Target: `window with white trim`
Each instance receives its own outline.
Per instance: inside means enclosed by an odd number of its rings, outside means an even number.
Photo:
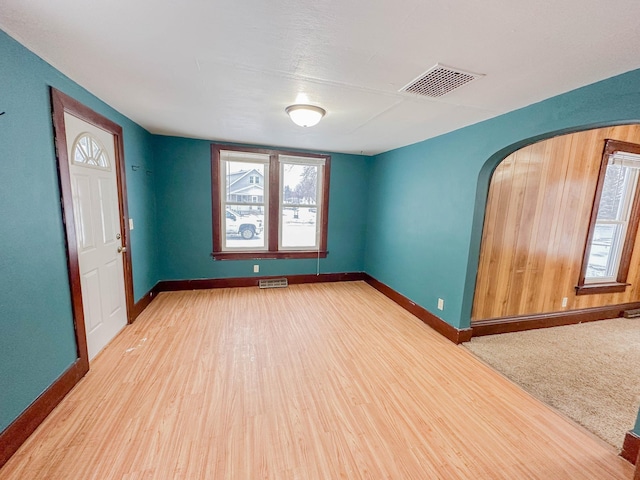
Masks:
[[[319,246],[321,229],[316,207],[322,203],[322,171],[326,159],[281,155],[279,163],[280,174],[279,219],[279,250],[317,250]]]
[[[606,140],[605,146],[584,256],[581,276],[576,290],[578,294],[591,293],[610,293],[626,289],[630,258],[633,249],[638,226],[638,217],[640,213],[640,196],[637,192],[640,166],[640,145],[612,140]]]
[[[220,226],[224,234],[222,238],[222,251],[258,251],[267,249],[268,245],[264,232],[269,218],[265,217],[266,205],[264,200],[268,195],[268,185],[266,192],[262,186],[255,185],[255,172],[264,176],[269,176],[269,164],[270,156],[266,154],[225,150],[221,152],[220,163],[220,195],[221,207],[224,214]]]
[[[220,259],[262,258],[313,258],[326,256],[330,156],[286,152],[271,150],[212,145],[213,258]]]

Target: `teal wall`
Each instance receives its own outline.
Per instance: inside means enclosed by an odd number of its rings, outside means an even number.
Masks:
[[[640,121],[640,70],[636,70],[435,138],[378,155],[372,159],[365,270],[369,274],[403,294],[457,328],[469,327],[487,192],[491,173],[500,160],[513,151],[528,143],[561,133],[600,126]],[[445,308],[441,313],[436,307],[438,297],[445,299]]]
[[[633,431],[638,435],[640,435],[640,410],[639,410],[637,419]]]
[[[66,259],[65,240],[61,214],[51,118],[49,91],[50,85],[73,97],[124,127],[125,154],[127,165],[127,181],[130,215],[137,221],[131,236],[135,295],[138,299],[157,282],[155,253],[152,247],[155,227],[155,204],[152,179],[145,174],[146,167],[134,173],[129,165],[150,165],[152,161],[151,135],[103,103],[0,31],[0,111],[7,112],[0,117],[0,158],[2,170],[0,182],[0,243],[2,250],[0,257],[0,432],[5,428],[72,364],[76,357],[76,351]]]
[[[155,181],[158,204],[158,234],[160,279],[191,279],[306,274],[317,272],[317,259],[223,260],[214,261],[210,255],[212,250],[211,193],[211,141],[159,136],[155,138]],[[357,272],[364,270],[364,254],[369,157],[333,153],[331,157],[331,167],[328,242],[329,255],[324,259],[320,259],[320,273]],[[253,264],[260,264],[260,274],[253,274]]]
[[[316,260],[212,261],[210,141],[150,135],[0,31],[0,112],[0,158],[3,172],[0,182],[0,238],[3,248],[0,263],[0,431],[6,427],[74,361],[76,354],[50,113],[49,88],[50,84],[123,126],[129,210],[136,226],[131,235],[135,300],[141,298],[158,280],[239,277],[252,276],[252,264],[261,264],[260,276],[316,273]],[[486,198],[491,172],[502,158],[523,145],[559,133],[606,125],[640,121],[640,69],[442,136],[372,157],[332,154],[328,258],[320,260],[320,273],[365,271],[460,329],[469,326]],[[438,296],[446,300],[443,313],[435,308]],[[640,433],[640,419],[634,430]]]

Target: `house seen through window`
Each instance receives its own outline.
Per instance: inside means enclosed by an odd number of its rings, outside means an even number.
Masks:
[[[326,256],[329,168],[330,157],[327,156],[212,145],[212,169],[213,187],[212,191],[213,217],[214,258],[304,258],[316,256]]]

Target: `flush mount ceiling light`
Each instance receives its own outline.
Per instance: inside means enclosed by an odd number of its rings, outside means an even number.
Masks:
[[[304,127],[310,127],[316,125],[327,112],[323,109],[316,106],[304,104],[289,105],[285,110],[295,124]]]

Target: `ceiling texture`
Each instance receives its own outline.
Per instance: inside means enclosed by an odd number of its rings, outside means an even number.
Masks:
[[[92,93],[153,133],[223,141],[337,152],[375,154],[430,138],[507,112],[544,99],[640,67],[640,4],[639,0],[543,0],[524,2],[509,0],[271,0],[0,0],[0,28]],[[446,95],[433,99],[399,91],[437,63],[485,75]],[[314,128],[297,127],[285,114],[285,107],[294,103],[310,103],[327,109],[326,117]]]

